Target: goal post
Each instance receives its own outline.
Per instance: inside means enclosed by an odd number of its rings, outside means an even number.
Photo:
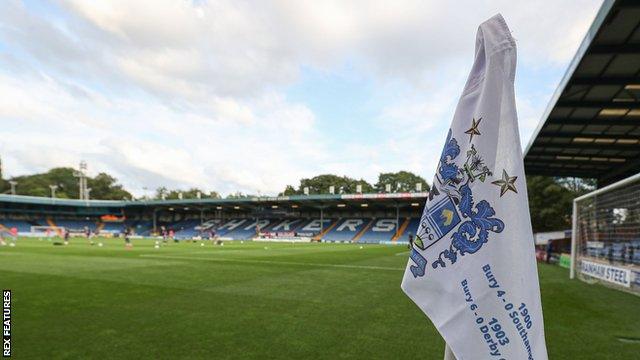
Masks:
[[[30,232],[33,234],[39,234],[37,235],[47,234],[47,233],[53,236],[57,235],[62,236],[62,231],[66,228],[57,226],[37,225],[35,225],[30,227]]]
[[[577,277],[583,281],[596,282],[609,286],[636,293],[640,293],[640,173],[632,176],[579,197],[573,200],[571,258],[570,279]]]

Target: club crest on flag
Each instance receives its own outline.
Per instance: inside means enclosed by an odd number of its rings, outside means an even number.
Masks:
[[[456,161],[460,153],[460,148],[450,129],[447,138],[440,160],[431,195],[423,213],[414,246],[423,251],[435,244],[453,231],[450,237],[451,242],[448,248],[440,252],[436,260],[432,262],[432,268],[446,267],[445,258],[451,264],[455,263],[459,256],[476,253],[489,238],[489,232],[499,233],[503,231],[504,225],[503,221],[495,217],[495,211],[489,202],[482,200],[475,204],[470,183],[477,181],[484,182],[492,173],[473,144],[466,154],[466,161],[459,166]],[[414,248],[410,256],[414,264],[411,268],[414,277],[424,276],[428,260],[418,251]]]
[[[433,206],[426,208],[422,218],[422,222],[415,242],[416,246],[423,250],[434,244],[446,235],[460,223],[460,216],[457,209],[451,197],[446,196],[436,202]]]

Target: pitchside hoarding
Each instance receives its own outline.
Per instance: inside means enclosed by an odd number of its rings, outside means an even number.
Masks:
[[[599,263],[585,260],[581,260],[581,273],[585,275],[626,287],[631,287],[631,271],[627,269]]]

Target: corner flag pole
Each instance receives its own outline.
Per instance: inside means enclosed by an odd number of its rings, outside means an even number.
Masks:
[[[445,342],[445,349],[444,356],[444,360],[456,360],[456,359],[450,347]]]

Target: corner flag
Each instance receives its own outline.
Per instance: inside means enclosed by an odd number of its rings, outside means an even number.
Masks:
[[[521,146],[518,131],[514,91],[514,80],[516,61],[516,45],[502,16],[498,14],[479,26],[476,39],[475,61],[454,115],[445,143],[430,194],[426,203],[402,282],[402,289],[432,321],[458,360],[477,359],[547,359],[542,313]]]

